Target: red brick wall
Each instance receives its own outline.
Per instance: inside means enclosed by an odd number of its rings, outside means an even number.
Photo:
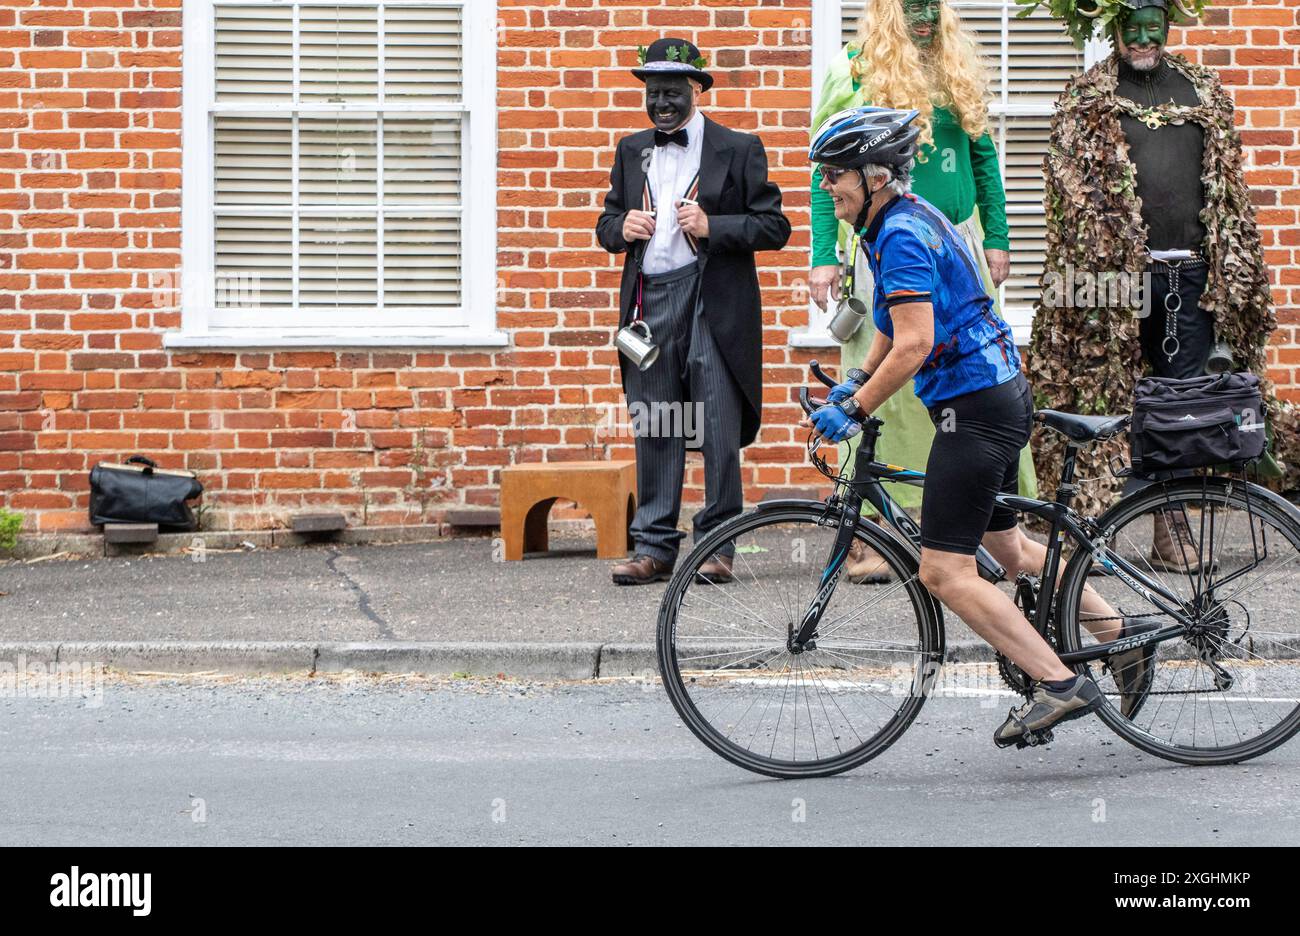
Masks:
[[[503,430],[503,443],[537,446],[523,457],[542,457],[541,446],[562,446],[545,453],[547,458],[589,458],[596,438],[590,423],[619,400],[617,353],[611,347],[622,258],[606,254],[591,234],[606,195],[616,139],[647,126],[642,83],[631,75],[636,48],[666,34],[687,35],[707,54],[718,80],[703,103],[710,116],[731,128],[761,134],[767,148],[771,177],[785,192],[785,211],[797,229],[787,251],[758,258],[765,302],[765,424],[757,443],[746,451],[744,474],[750,492],[816,476],[802,466],[803,447],[791,431],[798,412],[789,388],[802,374],[788,348],[789,331],[807,325],[806,300],[799,290],[807,276],[808,207],[806,154],[811,81],[811,2],[735,2],[518,2],[503,0],[498,99],[501,156],[499,274],[507,291],[498,320],[515,334],[515,384],[528,382],[530,411],[515,416],[531,425]],[[702,466],[690,462],[686,503],[702,501]],[[596,456],[631,457],[631,445],[617,442]],[[489,404],[506,392],[488,389]],[[497,450],[503,464],[511,453]]]
[[[1198,27],[1174,31],[1170,43],[1190,58],[1216,68],[1237,106],[1236,116],[1245,147],[1250,184],[1267,261],[1272,271],[1273,296],[1279,324],[1269,351],[1270,372],[1284,398],[1300,400],[1300,262],[1300,120],[1300,0],[1221,0],[1203,14]]]
[[[367,524],[432,522],[450,505],[494,505],[497,469],[514,461],[624,456],[631,446],[598,437],[597,426],[619,398],[616,355],[610,346],[619,264],[597,247],[592,234],[617,136],[645,125],[632,49],[666,32],[689,34],[707,52],[720,77],[705,106],[728,126],[762,134],[796,232],[786,253],[760,257],[765,299],[767,402],[764,431],[744,460],[750,497],[769,487],[810,483],[790,394],[809,355],[788,350],[787,333],[805,324],[802,288],[808,245],[805,151],[811,80],[810,0],[501,0],[499,71],[499,326],[513,335],[514,347],[497,353],[410,350],[173,352],[162,349],[161,332],[181,324],[172,296],[156,300],[158,278],[180,270],[180,4],[72,0],[64,5],[0,4],[0,503],[24,514],[28,532],[85,528],[89,468],[137,451],[201,472],[214,527],[279,526],[292,509],[336,505]],[[1296,90],[1300,85],[1296,1],[1252,2],[1214,10],[1187,40],[1206,62],[1220,66],[1239,103],[1282,325],[1272,364],[1294,396],[1300,359],[1300,244]],[[687,504],[701,500],[697,465],[688,477]]]

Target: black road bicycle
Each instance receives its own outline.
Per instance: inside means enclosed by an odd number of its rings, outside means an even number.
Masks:
[[[810,437],[809,457],[836,486],[827,501],[771,500],[715,529],[679,564],[661,602],[656,638],[660,675],[677,712],[695,735],[729,762],[780,779],[826,776],[854,768],[883,752],[905,732],[932,691],[988,696],[1028,694],[1030,681],[1012,663],[945,663],[944,611],[919,580],[920,530],[884,490],[882,482],[924,485],[923,473],[874,461],[882,421],[869,419],[847,475],[828,466]],[[1034,420],[1065,436],[1068,443],[1054,502],[1001,494],[998,501],[1048,525],[1047,558],[1040,576],[1016,576],[1016,603],[1069,667],[1094,677],[1106,697],[1097,715],[1116,733],[1145,752],[1189,765],[1235,763],[1264,754],[1300,731],[1300,512],[1286,500],[1240,477],[1208,474],[1150,483],[1093,519],[1074,512],[1076,458],[1081,448],[1123,432],[1129,419],[1039,411]],[[878,554],[892,575],[887,583],[855,585],[844,581],[844,564],[854,541]],[[1122,702],[1114,660],[1137,649],[1149,655],[1148,678]],[[734,579],[723,585],[695,574],[714,555],[733,555]],[[1005,571],[982,549],[977,559],[981,575],[995,583],[1006,579]],[[1121,615],[1143,622],[1136,635],[1118,641]],[[885,520],[881,525],[860,516],[864,500]],[[804,388],[799,399],[806,413],[821,405]],[[813,362],[813,374],[829,387],[835,384]],[[1118,609],[1108,616],[1085,610],[1088,606]],[[1152,537],[1164,537],[1164,552],[1155,552]]]

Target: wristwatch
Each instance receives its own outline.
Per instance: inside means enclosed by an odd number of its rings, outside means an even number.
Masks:
[[[859,403],[855,396],[850,396],[839,404],[842,411],[850,418],[859,423],[864,423],[868,415]]]

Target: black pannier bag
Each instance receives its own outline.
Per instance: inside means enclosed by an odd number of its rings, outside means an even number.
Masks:
[[[125,464],[100,463],[93,468],[91,474],[90,520],[95,526],[110,523],[150,523],[186,531],[194,530],[197,526],[194,514],[186,501],[199,497],[204,490],[192,471],[161,469],[150,459],[137,455],[129,458]]]
[[[1130,437],[1132,472],[1138,476],[1158,472],[1214,467],[1238,469],[1263,455],[1267,439],[1259,376],[1251,373],[1228,373],[1185,379],[1146,377],[1137,381]]]

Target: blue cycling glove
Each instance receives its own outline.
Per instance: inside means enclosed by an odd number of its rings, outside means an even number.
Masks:
[[[862,432],[862,424],[848,415],[838,404],[828,404],[817,409],[810,417],[812,423],[817,432],[829,441],[838,443],[853,437]]]
[[[859,369],[851,369],[846,375],[848,379],[833,388],[827,398],[829,403],[837,404],[856,394],[868,380],[870,375]]]
[[[861,386],[851,381],[847,381],[834,387],[830,392],[827,399],[830,404],[837,404],[854,395]]]

